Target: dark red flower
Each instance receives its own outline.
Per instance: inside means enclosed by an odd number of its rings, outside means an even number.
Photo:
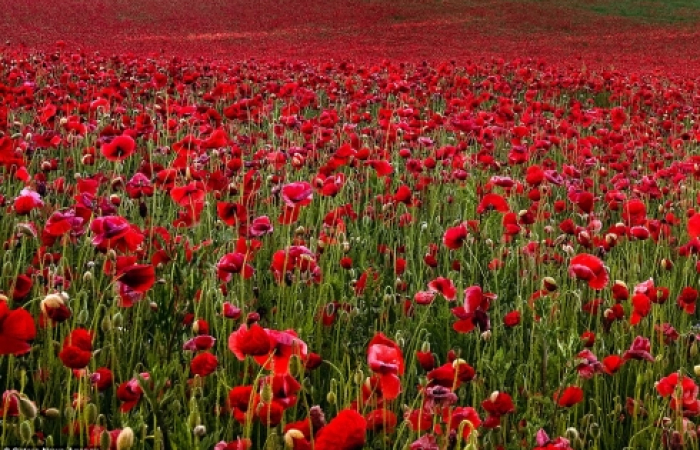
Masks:
[[[133,154],[136,148],[136,144],[133,138],[127,135],[122,135],[112,139],[109,143],[101,145],[101,152],[109,161],[123,161],[132,154]]]
[[[193,375],[198,375],[202,377],[209,375],[215,371],[218,365],[218,360],[216,356],[208,352],[204,352],[199,354],[193,358],[190,364],[190,368]]]
[[[362,450],[366,441],[366,437],[367,421],[360,414],[353,410],[346,409],[339,412],[335,418],[318,432],[315,441],[315,450]]]
[[[22,308],[10,310],[5,300],[0,300],[0,355],[13,355],[17,356],[25,354],[29,352],[31,347],[29,341],[32,341],[36,336],[36,329],[34,321],[30,313]]]
[[[565,389],[561,392],[559,391],[555,392],[554,397],[555,402],[561,407],[570,407],[575,405],[583,400],[584,396],[583,390],[576,386],[570,386]]]
[[[608,272],[599,258],[589,254],[579,254],[571,259],[568,271],[570,276],[587,282],[590,287],[596,290],[601,290],[606,286],[609,280]]]

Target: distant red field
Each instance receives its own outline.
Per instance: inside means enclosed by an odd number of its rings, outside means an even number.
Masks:
[[[700,55],[693,43],[700,40],[696,11],[680,1],[670,3],[675,9],[663,2],[638,3],[589,1],[558,2],[553,0],[537,1],[411,1],[357,0],[346,2],[309,0],[302,2],[261,0],[257,2],[204,0],[195,2],[182,0],[162,1],[90,1],[78,0],[21,2],[1,0],[0,34],[12,45],[23,44],[31,48],[48,48],[61,39],[70,47],[113,53],[132,52],[136,54],[162,53],[213,58],[240,59],[250,58],[265,59],[289,58],[311,60],[341,59],[368,60],[388,59],[401,61],[482,59],[491,57],[543,59],[550,63],[586,64],[590,67],[624,68],[694,73]]]

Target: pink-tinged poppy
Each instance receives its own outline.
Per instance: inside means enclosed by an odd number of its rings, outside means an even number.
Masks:
[[[202,334],[188,340],[183,346],[183,350],[188,351],[201,351],[210,349],[215,345],[216,339],[211,336],[206,334]]]
[[[634,340],[629,350],[625,351],[623,355],[623,360],[627,361],[631,359],[640,360],[645,360],[651,362],[655,361],[654,357],[650,353],[651,345],[650,340],[641,336],[637,336]]]
[[[297,274],[303,281],[308,283],[312,282],[318,284],[322,281],[322,274],[320,266],[317,263],[315,254],[310,250],[303,246],[294,245],[289,247],[285,250],[280,250],[274,253],[272,258],[271,269],[276,280],[280,283],[284,281],[290,283],[296,281]]]
[[[274,228],[269,217],[267,216],[261,216],[255,218],[249,223],[246,225],[242,224],[238,231],[243,235],[247,237],[260,237],[269,234],[273,233]]]
[[[433,291],[418,291],[414,296],[414,301],[419,305],[431,305],[434,300],[437,293]]]
[[[147,292],[155,283],[155,268],[150,264],[137,264],[122,268],[117,273],[117,281],[127,286],[135,292],[140,293]]]
[[[602,373],[604,369],[603,365],[591,351],[586,349],[582,351],[577,355],[578,362],[577,369],[579,376],[585,379],[591,379],[595,374]]]
[[[0,355],[13,355],[17,356],[27,354],[30,350],[30,343],[36,336],[36,329],[34,321],[30,313],[24,309],[18,308],[14,310],[10,310],[5,300],[0,300]]]
[[[248,264],[248,258],[246,254],[235,252],[237,253],[229,253],[223,256],[216,264],[217,276],[222,282],[228,282],[232,280],[234,274],[240,274],[245,279],[249,279],[254,275],[255,271],[252,265]]]
[[[483,196],[483,197],[478,206],[476,211],[478,214],[482,214],[486,212],[494,210],[502,213],[506,213],[510,210],[508,204],[505,199],[501,196],[497,194],[487,194]]]
[[[96,217],[91,223],[90,228],[93,234],[92,243],[98,250],[105,252],[110,249],[126,252],[132,252],[136,251],[145,238],[138,228],[130,224],[125,218],[118,216]]]
[[[443,277],[439,277],[427,283],[429,290],[441,294],[446,300],[451,301],[455,300],[456,294],[456,288],[452,280]]]
[[[214,447],[214,450],[250,450],[252,447],[252,440],[245,438],[243,439],[239,438],[235,441],[228,442],[222,441],[218,442]]]
[[[228,343],[229,348],[239,360],[243,361],[247,355],[256,356],[267,355],[271,349],[271,342],[267,332],[261,326],[256,323],[249,328],[246,324],[242,324],[237,331],[235,331],[229,336]]]
[[[570,262],[568,272],[571,277],[581,280],[586,281],[590,287],[596,290],[602,290],[607,284],[609,280],[609,275],[607,270],[600,259],[590,254],[580,254],[573,257]]]
[[[104,367],[100,367],[93,372],[90,376],[90,383],[100,392],[104,392],[112,386],[113,382],[113,375],[112,371],[108,368]]]
[[[218,360],[216,356],[211,353],[207,352],[203,352],[195,356],[190,363],[190,369],[193,375],[197,375],[201,377],[205,377],[211,374],[215,371],[218,366]]]
[[[500,417],[515,412],[515,407],[512,398],[509,394],[497,391],[495,391],[485,400],[480,404],[488,414],[483,424],[484,428],[495,428],[501,425]]]
[[[134,153],[136,148],[136,144],[133,138],[127,135],[122,135],[114,138],[109,143],[101,145],[101,151],[104,157],[111,161],[123,161]]]
[[[366,439],[367,422],[364,417],[354,410],[348,409],[344,409],[338,413],[336,417],[332,420],[317,433],[314,443],[314,450],[360,450],[365,447]]]
[[[295,182],[283,186],[281,192],[282,198],[284,202],[288,207],[293,208],[299,206],[305,206],[310,204],[313,198],[313,187],[307,182]]]
[[[121,383],[118,387],[116,393],[117,399],[121,401],[120,412],[126,413],[135,407],[139,402],[143,394],[143,392],[138,379],[135,378],[129,381]],[[148,380],[151,376],[147,373],[141,373],[140,375],[144,380]]]
[[[44,203],[41,199],[41,197],[38,193],[28,189],[23,189],[20,194],[17,198],[15,198],[13,207],[16,214],[21,215],[28,215],[31,211],[44,205]]]
[[[579,387],[575,386],[571,386],[561,391],[556,391],[553,397],[555,402],[561,407],[571,407],[583,401],[584,395],[584,391]]]
[[[367,357],[370,369],[380,377],[380,381],[381,389],[384,399],[391,400],[397,398],[401,391],[401,383],[399,377],[404,371],[404,362],[402,352],[399,346],[393,341],[389,339],[381,333],[377,333],[369,343]]]
[[[55,211],[45,223],[44,232],[53,237],[59,237],[70,232],[74,236],[79,236],[84,233],[83,226],[85,222],[83,218],[76,215],[75,210],[70,209],[63,211]]]
[[[467,227],[463,225],[460,225],[456,227],[448,228],[444,233],[442,241],[445,246],[449,249],[454,250],[458,249],[462,246],[468,235]]]

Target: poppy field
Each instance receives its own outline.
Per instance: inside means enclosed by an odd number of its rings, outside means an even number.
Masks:
[[[499,9],[467,3],[407,3],[402,10],[374,0],[323,9],[308,21],[324,32],[289,27],[310,13],[302,6],[287,17],[263,16],[232,1],[235,11],[217,16],[203,6],[186,19],[199,32],[177,40],[178,22],[153,1],[136,6],[68,0],[38,9],[9,2],[0,25],[9,41],[0,54],[0,413],[2,446],[114,449],[473,450],[700,449],[700,322],[697,309],[700,272],[700,82],[692,40],[693,6],[672,1],[651,21],[643,4],[575,1],[547,24],[537,9],[556,6],[544,1],[518,17],[519,1]],[[468,47],[461,26],[481,20],[502,24],[489,31],[479,27]],[[59,12],[73,18],[63,29],[46,28]],[[238,17],[227,29],[222,17]],[[354,46],[338,44],[354,35]],[[334,27],[339,16],[350,25]]]

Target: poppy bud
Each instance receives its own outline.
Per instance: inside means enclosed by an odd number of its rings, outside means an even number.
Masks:
[[[336,392],[330,391],[327,395],[326,399],[330,405],[335,405],[337,401],[337,397],[335,393]]]
[[[575,249],[571,246],[567,244],[563,246],[563,250],[568,256],[572,257],[576,255],[576,253]]]
[[[112,440],[110,432],[104,429],[100,435],[100,450],[108,450],[110,449],[112,444]]]
[[[112,205],[116,206],[120,206],[121,204],[121,199],[119,195],[115,194],[111,194],[109,198]]]
[[[121,431],[117,439],[116,446],[116,450],[128,450],[132,448],[134,444],[135,437],[133,429],[129,427],[124,427]]]
[[[350,244],[348,241],[344,241],[341,245],[342,245],[342,249],[344,253],[348,253],[350,250]]]
[[[84,283],[88,283],[92,282],[93,278],[93,276],[92,272],[88,271],[86,271],[83,275],[83,277],[82,278]]]
[[[431,351],[431,347],[430,342],[426,341],[425,341],[422,343],[421,350],[422,353],[428,353]]]
[[[575,430],[577,429],[573,427],[569,427],[566,431],[565,434],[573,440],[579,440],[580,436],[578,430]]]
[[[87,309],[81,310],[77,317],[77,323],[81,325],[83,325],[87,323],[89,319],[89,313]]]
[[[42,416],[49,419],[56,419],[60,418],[61,414],[59,410],[56,408],[48,408],[42,412]]]
[[[33,419],[37,416],[38,410],[37,406],[28,398],[24,394],[18,397],[19,403],[19,410],[22,416],[27,419]]]
[[[666,258],[663,258],[661,261],[661,268],[665,270],[669,271],[673,269],[674,265],[672,261]]]
[[[123,324],[123,317],[121,313],[117,311],[112,317],[112,321],[113,325],[117,328],[121,328]]]
[[[20,438],[21,438],[23,442],[27,442],[31,441],[33,433],[32,428],[30,421],[26,420],[27,421],[23,421],[20,425]]]
[[[694,358],[695,357],[698,355],[698,348],[697,341],[694,341],[691,345],[689,351],[690,356]]]
[[[97,419],[98,413],[97,406],[93,403],[89,403],[86,407],[85,412],[86,423],[93,424]]]
[[[48,295],[41,301],[40,306],[41,311],[45,314],[48,314],[48,311],[57,308],[59,308],[65,305],[64,299],[61,295],[57,293],[53,293]]]
[[[264,403],[268,404],[272,402],[274,395],[274,394],[271,383],[268,383],[263,386],[260,396],[260,398]]]
[[[553,278],[548,276],[548,277],[543,278],[542,283],[542,288],[548,291],[549,292],[553,292],[557,290],[558,286],[557,281]]]
[[[284,438],[285,445],[287,448],[294,449],[294,439],[305,439],[303,433],[297,429],[291,429],[285,433]]]
[[[488,330],[484,332],[480,335],[481,339],[487,341],[491,339],[492,334],[491,330]]]
[[[203,425],[197,425],[193,430],[193,434],[197,437],[201,438],[205,436],[206,434],[206,427]]]

